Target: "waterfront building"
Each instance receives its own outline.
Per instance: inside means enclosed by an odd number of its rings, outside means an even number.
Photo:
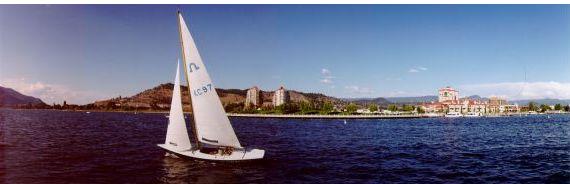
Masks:
[[[474,112],[483,114],[510,113],[519,112],[520,110],[519,106],[515,104],[516,105],[509,104],[505,99],[497,97],[490,97],[488,101],[479,99],[459,98],[459,92],[456,90],[448,86],[439,90],[439,97],[437,102],[424,103],[419,105],[426,113],[435,113],[448,112],[464,114],[471,112]]]
[[[496,105],[498,106],[503,105],[507,105],[507,101],[504,99],[497,97],[493,96],[489,98],[489,105]]]
[[[272,102],[274,107],[284,104],[288,102],[289,98],[288,92],[285,90],[284,86],[281,86],[280,88],[275,91],[273,97]]]
[[[491,97],[489,98],[488,107],[488,113],[494,113],[492,114],[503,113],[511,113],[518,112],[521,110],[517,104],[509,104],[507,101],[507,100],[497,97]]]
[[[449,101],[458,100],[459,93],[460,92],[448,86],[447,87],[440,89],[439,90],[438,102],[442,102]]]
[[[502,105],[500,108],[501,111],[499,112],[504,113],[515,113],[520,111],[520,109],[518,105],[519,104],[510,105],[512,104],[505,104],[507,105]]]
[[[256,86],[253,87],[247,90],[245,104],[244,108],[256,108],[261,106],[262,102],[261,93],[260,89]]]
[[[433,113],[444,112],[445,110],[445,105],[443,103],[439,102],[430,102],[428,103],[424,103],[419,105],[419,109],[420,107],[424,112],[429,113]]]

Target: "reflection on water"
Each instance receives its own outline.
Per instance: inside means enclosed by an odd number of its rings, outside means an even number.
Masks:
[[[165,156],[163,160],[164,173],[165,173],[161,178],[160,180],[166,183],[182,183],[187,182],[189,181],[184,181],[185,177],[186,179],[188,178],[188,174],[191,168],[189,162],[186,161],[179,158],[175,158],[170,156]]]
[[[511,182],[534,183],[561,183],[570,181],[570,116],[564,115],[494,118],[465,118],[447,119],[443,118],[379,120],[351,120],[345,124],[343,120],[309,120],[232,118],[231,120],[242,145],[266,150],[265,159],[254,162],[221,163],[166,157],[164,150],[155,145],[164,141],[167,121],[163,114],[91,113],[33,110],[11,110],[1,109],[0,114],[1,135],[0,158],[0,183],[215,183],[273,183],[278,182],[367,183],[390,182],[416,183],[426,181],[436,183],[500,183]]]

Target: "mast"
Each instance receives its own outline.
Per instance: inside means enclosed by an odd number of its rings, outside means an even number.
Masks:
[[[187,69],[186,58],[186,57],[182,35],[180,20],[181,13],[180,10],[177,10],[177,21],[178,19],[177,25],[178,23],[179,37],[180,43],[182,56],[184,69],[185,77],[187,82],[188,92],[189,96],[190,108],[192,111],[192,116],[193,122],[191,122],[193,132],[194,136],[194,140],[196,145],[197,146],[199,150],[201,146],[198,136],[196,126],[196,121],[193,108],[192,107],[192,95],[191,90],[189,77]]]

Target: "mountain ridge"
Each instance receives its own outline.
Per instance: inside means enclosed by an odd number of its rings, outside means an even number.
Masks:
[[[34,97],[22,94],[19,92],[13,89],[5,87],[0,86],[0,107],[10,107],[27,106],[31,106],[46,105],[41,99]]]

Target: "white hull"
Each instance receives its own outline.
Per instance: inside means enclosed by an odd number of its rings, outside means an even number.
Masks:
[[[461,115],[457,115],[453,114],[449,115],[451,114],[446,114],[445,117],[448,118],[453,118],[464,117]]]
[[[199,152],[201,151],[193,149],[187,150],[177,150],[170,146],[165,144],[158,144],[158,146],[166,150],[171,153],[175,154],[178,156],[186,157],[204,160],[217,161],[244,161],[262,159],[264,156],[265,150],[253,149],[235,150],[229,155],[210,154]]]

